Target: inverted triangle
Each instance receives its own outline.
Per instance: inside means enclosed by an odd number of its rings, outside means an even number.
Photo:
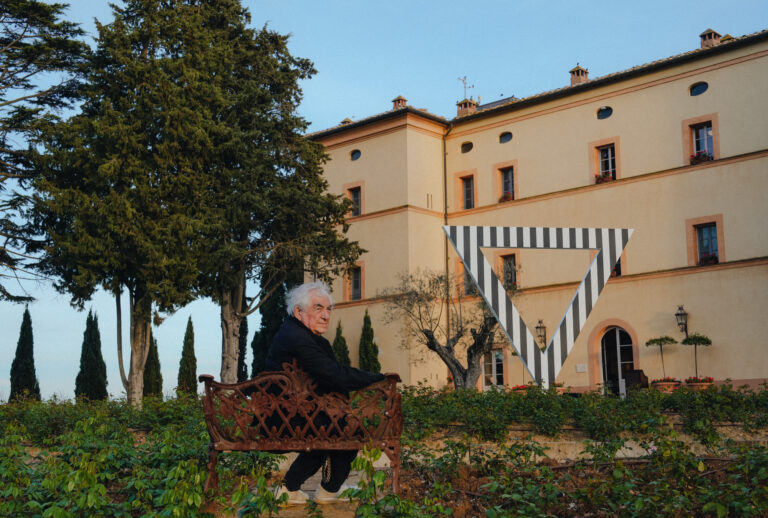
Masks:
[[[544,388],[554,382],[623,251],[634,229],[610,228],[503,227],[463,226],[443,226],[444,230],[482,296],[495,316],[532,378]],[[591,249],[597,252],[554,333],[551,337],[544,351],[540,350],[535,339],[507,294],[501,282],[483,254],[480,248],[518,248],[566,250]]]

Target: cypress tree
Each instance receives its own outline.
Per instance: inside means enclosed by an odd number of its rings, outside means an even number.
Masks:
[[[150,332],[150,345],[143,375],[143,397],[151,396],[162,397],[162,383],[163,383],[159,358],[157,342],[154,336]]]
[[[177,391],[195,395],[197,391],[196,366],[196,359],[194,351],[194,332],[191,317],[189,317],[184,337],[183,347],[178,376]]]
[[[248,379],[248,371],[246,363],[246,354],[248,335],[248,328],[247,317],[243,317],[241,321],[238,340],[238,352],[237,375],[237,380],[239,383]],[[247,308],[247,304],[244,292],[242,308],[244,312]]]
[[[281,285],[270,298],[266,300],[259,310],[261,316],[260,329],[255,332],[251,344],[252,353],[253,355],[251,376],[254,377],[265,369],[264,363],[273,338],[282,324],[286,317],[285,306],[285,298],[286,290],[284,285]]]
[[[97,317],[89,311],[86,321],[86,326],[83,339],[80,362],[80,370],[76,378],[75,394],[77,398],[85,398],[89,400],[105,400],[107,396],[107,383],[106,366],[102,356],[100,336]]]
[[[349,356],[349,350],[347,346],[346,341],[342,334],[342,328],[341,323],[339,320],[336,330],[336,334],[332,346],[333,351],[336,358],[339,363],[345,366],[350,366],[351,362]]]
[[[360,369],[377,373],[381,371],[381,366],[378,359],[378,348],[374,340],[374,334],[368,310],[366,309],[359,347],[359,357]]]
[[[10,375],[10,395],[9,400],[28,398],[40,400],[40,393],[39,386],[35,371],[33,352],[33,334],[30,313],[25,307],[15,357],[12,363]]]

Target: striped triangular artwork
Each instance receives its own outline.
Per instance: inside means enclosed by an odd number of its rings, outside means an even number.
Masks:
[[[444,230],[478,288],[479,292],[491,309],[532,378],[545,388],[554,382],[632,233],[634,229],[610,228],[501,227],[463,226],[443,226]],[[593,249],[597,252],[545,350],[540,351],[534,336],[523,321],[493,269],[481,252],[481,248],[520,248],[561,250],[568,249]]]

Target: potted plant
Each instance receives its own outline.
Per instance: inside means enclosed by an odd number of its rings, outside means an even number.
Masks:
[[[707,336],[694,332],[683,339],[681,343],[685,345],[694,345],[695,371],[696,378],[698,377],[697,354],[697,346],[709,346],[712,344],[711,340]]]
[[[663,346],[666,345],[676,344],[678,342],[671,337],[666,335],[664,336],[658,337],[650,339],[644,344],[647,346],[658,346],[660,350],[661,359],[663,374],[664,377],[666,377],[663,356]]]
[[[670,393],[677,389],[681,384],[680,380],[672,377],[668,377],[664,377],[659,379],[655,379],[651,381],[651,387],[656,390],[660,392],[666,393]]]
[[[500,198],[499,199],[499,203],[500,203],[513,200],[514,198],[513,194],[509,192],[504,192]]]
[[[694,391],[699,391],[705,389],[713,384],[713,378],[708,376],[706,377],[693,376],[693,377],[686,378],[685,382],[688,387],[689,388]]]

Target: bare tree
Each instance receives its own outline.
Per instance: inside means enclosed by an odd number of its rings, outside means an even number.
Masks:
[[[464,287],[457,284],[455,279],[438,272],[418,271],[413,274],[402,274],[398,285],[382,292],[387,299],[386,312],[388,322],[404,322],[406,348],[419,343],[438,355],[449,369],[456,389],[474,388],[481,373],[484,355],[491,352],[498,340],[503,339],[503,333],[499,333],[498,321],[481,299],[477,304],[467,300]]]

